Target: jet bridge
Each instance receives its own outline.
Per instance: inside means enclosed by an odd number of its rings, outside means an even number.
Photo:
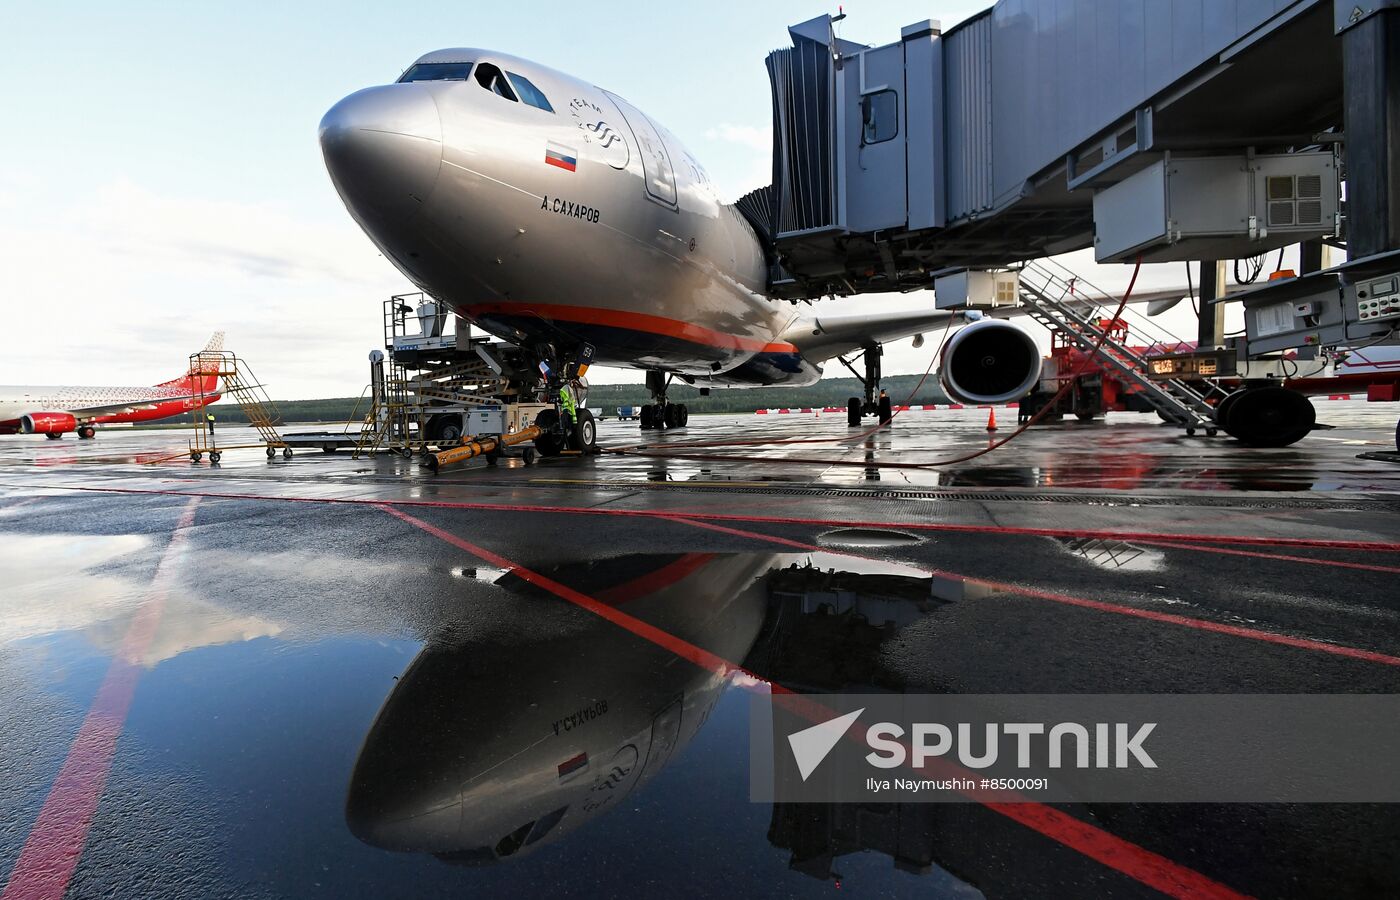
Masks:
[[[740,200],[739,207],[768,241],[771,293],[794,299],[947,286],[966,273],[1005,271],[1032,259],[1092,247],[1099,262],[1201,261],[1203,305],[1199,346],[1207,353],[1222,345],[1221,320],[1209,302],[1243,302],[1247,333],[1228,348],[1242,360],[1295,348],[1348,347],[1398,341],[1400,333],[1400,0],[1004,0],[945,31],[932,19],[905,27],[897,42],[872,47],[837,36],[841,17],[822,16],[789,28],[792,45],[767,57],[773,100],[773,184]],[[1251,257],[1297,243],[1302,249],[1301,275],[1226,297],[1216,261]],[[1323,246],[1347,251],[1347,263],[1324,270]]]

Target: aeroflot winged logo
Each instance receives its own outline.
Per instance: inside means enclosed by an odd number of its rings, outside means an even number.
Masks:
[[[865,709],[863,708],[789,735],[788,739],[802,779],[805,782],[811,773],[818,767]]]

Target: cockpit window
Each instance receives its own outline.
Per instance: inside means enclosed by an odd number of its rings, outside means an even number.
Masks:
[[[482,63],[477,66],[475,75],[477,82],[494,93],[510,101],[518,101],[515,93],[507,81],[504,74],[497,66],[487,63]]]
[[[554,112],[553,108],[543,93],[531,82],[523,76],[512,72],[508,72],[509,79],[516,89],[523,101],[527,104],[548,112]]]
[[[412,66],[399,78],[400,83],[420,81],[465,81],[469,76],[473,64],[469,62],[455,62],[451,63],[420,63]]]

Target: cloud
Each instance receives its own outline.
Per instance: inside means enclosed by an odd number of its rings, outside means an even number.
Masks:
[[[230,268],[240,274],[279,279],[311,279],[323,277],[356,282],[384,273],[384,265],[375,263],[376,251],[346,217],[345,226],[318,227],[270,205],[218,199],[197,199],[157,193],[124,179],[98,188],[85,215],[77,222],[97,244],[131,254]]]
[[[18,337],[0,360],[0,383],[51,384],[147,384],[177,375],[216,328],[229,332],[228,348],[248,360],[276,398],[357,395],[366,380],[365,352],[381,342],[381,301],[412,287],[379,253],[347,215],[328,184],[324,201],[294,213],[275,205],[222,197],[192,198],[119,178],[78,194],[69,204],[53,205],[38,184],[0,183],[0,189],[13,211],[0,219],[0,332]]]
[[[757,127],[746,125],[737,125],[729,123],[723,123],[705,131],[706,140],[740,144],[766,154],[771,152],[772,142],[772,126]]]
[[[711,170],[722,196],[728,199],[734,199],[753,189],[769,184],[771,180],[772,149],[772,127],[767,125],[761,127],[728,123],[722,123],[705,131],[704,138],[718,145],[712,158],[714,163]]]

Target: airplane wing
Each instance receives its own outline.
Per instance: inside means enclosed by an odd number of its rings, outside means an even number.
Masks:
[[[870,343],[883,343],[929,332],[940,332],[949,327],[957,327],[973,320],[963,313],[924,308],[871,313],[857,313],[843,312],[824,314],[818,311],[796,318],[778,339],[795,345],[806,360],[817,363],[851,353]]]
[[[110,404],[92,405],[79,408],[70,408],[66,410],[76,418],[81,419],[153,409],[159,405],[173,401],[192,400],[196,399],[193,394],[174,395],[145,398]],[[209,399],[207,394],[200,399]]]
[[[823,313],[820,304],[814,304],[811,312],[796,317],[778,339],[792,344],[811,362],[818,363],[855,352],[868,343],[882,343],[927,333],[937,336],[946,330],[956,329],[985,315],[997,318],[1012,318],[1029,314],[1024,305],[969,312],[931,309],[931,304],[908,309],[877,312],[855,312],[846,310]],[[1156,315],[1188,296],[1185,288],[1168,288],[1159,290],[1135,292],[1129,302],[1148,304],[1148,315]],[[1100,312],[1105,315],[1112,313],[1112,307],[1106,309],[1107,299],[1068,298],[1068,306],[1085,316]]]

